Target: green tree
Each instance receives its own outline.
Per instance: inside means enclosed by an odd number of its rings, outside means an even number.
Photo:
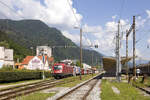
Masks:
[[[81,67],[80,65],[80,63],[79,59],[76,63],[76,66],[78,66],[82,68],[83,68],[83,63]]]
[[[6,48],[9,48],[10,47],[7,41],[1,41],[0,44],[0,46],[2,46]]]

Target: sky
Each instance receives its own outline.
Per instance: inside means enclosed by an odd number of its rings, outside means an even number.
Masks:
[[[83,29],[83,46],[95,45],[99,44],[99,48],[91,48],[107,56],[115,56],[115,37],[117,30],[118,21],[120,20],[121,47],[120,50],[121,56],[125,56],[126,52],[125,51],[126,47],[125,46],[125,33],[127,29],[129,29],[133,21],[133,15],[137,16],[136,17],[136,55],[145,59],[150,59],[150,8],[149,3],[150,5],[150,0],[0,0],[0,18],[4,19],[8,18],[13,20],[32,19],[36,19],[41,20],[51,27],[55,27],[61,30],[62,34],[66,37],[70,39],[77,44],[79,44],[80,40],[79,28]],[[129,56],[132,56],[132,31],[129,37]],[[79,27],[77,28],[74,27]]]

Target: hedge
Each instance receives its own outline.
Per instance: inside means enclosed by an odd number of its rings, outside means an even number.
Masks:
[[[0,71],[0,83],[13,82],[26,80],[41,79],[42,77],[42,71]],[[45,74],[46,78],[51,77],[51,73],[49,72],[45,72]]]

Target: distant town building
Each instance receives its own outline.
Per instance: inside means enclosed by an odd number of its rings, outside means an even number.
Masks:
[[[70,65],[74,62],[73,61],[69,59],[64,59],[66,60],[64,60],[59,61],[67,64]]]
[[[53,65],[54,61],[53,57],[50,57],[50,58],[47,56],[27,56],[23,61],[21,64],[21,65],[18,66],[19,69],[23,69],[36,70],[36,69],[43,70],[43,69],[46,70],[51,70],[51,66]]]
[[[47,55],[49,57],[53,56],[52,55],[52,49],[50,47],[46,46],[37,46],[36,51],[36,55],[38,56]]]
[[[90,69],[91,67],[91,66],[85,63],[83,63],[83,68],[86,69]]]
[[[5,65],[8,66],[10,66],[8,65],[14,66],[13,53],[13,49],[7,49],[3,47],[0,47],[0,68]]]

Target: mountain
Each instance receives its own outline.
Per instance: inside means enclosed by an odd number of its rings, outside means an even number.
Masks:
[[[136,66],[137,66],[141,64],[148,64],[150,61],[148,60],[137,59],[135,60]],[[128,61],[128,66],[132,68],[133,66],[133,61],[132,59],[129,63]]]
[[[16,61],[18,57],[21,61],[26,55],[31,55],[31,54],[30,50],[29,50],[23,46],[20,45],[16,43],[8,37],[6,33],[1,31],[0,32],[0,46],[2,46],[6,48],[9,48],[14,50],[14,60]]]
[[[24,47],[31,51],[30,48],[33,47],[35,52],[35,50],[36,46],[45,45],[49,45],[50,47],[55,46],[66,46],[64,45],[70,46],[74,46],[74,48],[67,48],[59,47],[53,48],[53,55],[55,59],[56,60],[58,61],[64,59],[79,59],[80,50],[78,46],[69,39],[62,35],[62,34],[58,29],[47,26],[46,24],[39,20],[23,20],[17,21],[6,19],[0,19],[0,30],[4,32],[8,37],[10,39],[15,42],[15,43]],[[90,64],[91,64],[91,59],[92,53],[93,51],[94,57],[93,62],[96,63],[96,57],[98,58],[98,62],[100,62],[102,56],[103,55],[95,51],[87,50],[84,49],[83,52],[83,62]]]

